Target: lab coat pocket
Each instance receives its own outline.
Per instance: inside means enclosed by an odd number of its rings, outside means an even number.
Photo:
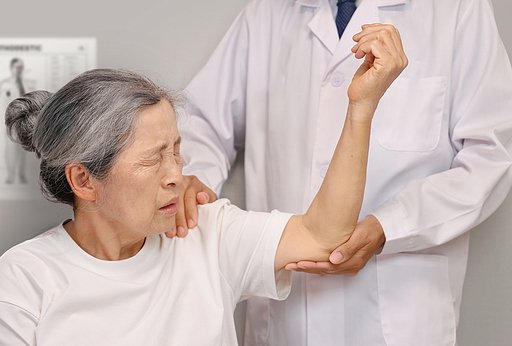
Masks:
[[[382,331],[387,346],[451,346],[455,344],[456,324],[452,298],[448,276],[448,260],[446,256],[426,254],[397,254],[393,255],[377,255],[378,281],[379,300],[381,311]]]
[[[437,77],[417,79],[413,78],[399,78],[394,82],[381,99],[375,115],[373,128],[379,144],[387,150],[424,152],[434,150],[439,142],[442,122],[447,82],[447,77]]]

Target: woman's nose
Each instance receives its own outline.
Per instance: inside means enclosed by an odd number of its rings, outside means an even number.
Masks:
[[[169,160],[167,164],[165,169],[166,169],[164,178],[163,185],[168,186],[177,186],[181,184],[183,179],[182,172],[182,164],[180,161],[174,160]]]

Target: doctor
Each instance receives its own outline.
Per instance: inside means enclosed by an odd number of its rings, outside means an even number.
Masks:
[[[420,345],[454,345],[468,252],[469,230],[491,215],[505,198],[512,184],[511,157],[512,115],[512,68],[498,33],[490,0],[359,0],[354,3],[357,9],[339,38],[335,20],[337,9],[336,0],[252,0],[239,15],[208,62],[188,87],[193,105],[187,110],[191,118],[181,127],[186,165],[183,173],[197,176],[187,179],[187,193],[194,203],[197,191],[208,191],[201,181],[218,194],[238,151],[245,148],[246,207],[250,209],[265,211],[276,209],[296,213],[304,212],[321,185],[343,123],[339,116],[348,108],[347,88],[358,63],[351,50],[354,36],[365,23],[389,23],[399,29],[410,64],[383,97],[376,114],[371,141],[366,192],[357,228],[350,241],[333,252],[338,259],[332,262],[288,264],[288,269],[321,274],[341,274],[324,276],[295,273],[293,289],[287,301],[252,300],[248,302],[244,340],[246,345],[344,345],[349,346]],[[186,235],[187,227],[195,224],[195,206],[188,205],[186,214],[181,214],[175,234]],[[198,199],[204,203],[206,194],[198,193]]]

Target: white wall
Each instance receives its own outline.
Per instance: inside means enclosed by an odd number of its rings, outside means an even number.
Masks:
[[[90,0],[81,2],[65,0],[28,0],[24,1],[4,1],[0,6],[0,36],[8,37],[98,37],[98,67],[119,67],[139,71],[164,84],[177,88],[184,87],[206,60],[237,14],[249,0]],[[472,231],[469,263],[462,305],[459,332],[459,346],[494,346],[509,345],[512,338],[512,257],[511,253],[512,237],[511,227],[512,193],[500,209],[484,223]],[[0,201],[0,254],[11,246],[52,226],[71,215],[71,211],[66,207],[42,201],[20,202]],[[498,26],[508,51],[512,55],[512,2],[508,0],[493,0]],[[223,192],[237,204],[243,206],[243,173],[239,165]],[[242,313],[238,311],[237,320],[242,321]]]

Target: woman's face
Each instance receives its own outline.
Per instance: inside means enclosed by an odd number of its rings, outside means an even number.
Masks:
[[[168,101],[162,100],[157,104],[149,107],[140,113],[136,121],[132,135],[132,142],[121,154],[113,167],[110,178],[102,187],[99,196],[99,211],[110,226],[123,233],[129,232],[136,237],[141,237],[153,234],[158,234],[171,230],[174,224],[179,193],[178,186],[182,180],[182,159],[180,155],[180,138],[177,128],[174,111]]]

